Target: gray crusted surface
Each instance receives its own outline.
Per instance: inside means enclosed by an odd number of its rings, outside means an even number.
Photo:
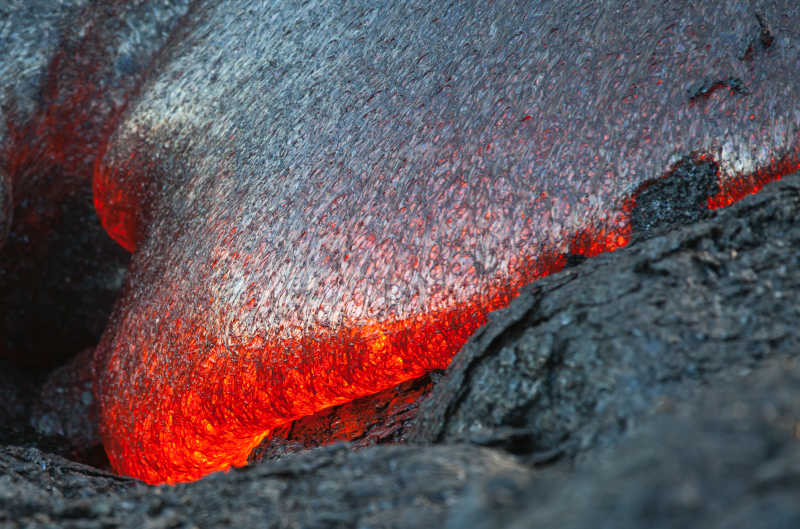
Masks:
[[[473,487],[464,501],[452,510],[446,529],[469,527],[477,529],[503,528],[510,529],[545,528],[584,529],[665,529],[669,528],[744,529],[753,528],[788,529],[800,526],[800,508],[797,503],[800,485],[800,366],[795,358],[791,362],[771,361],[768,369],[731,377],[732,381],[702,390],[695,399],[678,401],[641,425],[638,433],[615,447],[596,454],[593,465],[583,465],[571,473],[557,472],[535,473],[520,482],[511,477],[496,477]]]
[[[73,503],[88,505],[90,501],[114,492],[121,492],[131,488],[132,481],[44,452],[32,447],[6,446],[0,452],[0,528],[32,525],[38,523],[45,525],[48,516],[57,513],[63,521],[74,518],[65,507]]]
[[[441,521],[469,483],[500,472],[521,479],[525,470],[510,457],[487,449],[465,446],[431,447],[424,450],[401,446],[368,448],[355,453],[341,445],[288,456],[282,460],[210,477],[200,482],[172,487],[148,487],[70,466],[64,468],[64,462],[30,450],[21,452],[6,448],[0,452],[0,468],[9,473],[0,480],[0,526],[46,527],[53,524],[65,527],[253,527],[285,528],[406,527],[432,527]]]
[[[418,438],[427,441],[464,440],[511,445],[526,452],[575,454],[616,438],[665,400],[684,397],[697,387],[757,366],[763,359],[796,354],[800,347],[798,296],[800,292],[800,224],[796,223],[800,204],[800,174],[796,174],[727,209],[718,210],[717,217],[599,258],[532,284],[506,309],[493,314],[488,325],[475,334],[455,359],[447,375],[420,409]]]

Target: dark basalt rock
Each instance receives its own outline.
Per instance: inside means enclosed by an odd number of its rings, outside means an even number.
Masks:
[[[707,207],[708,200],[720,191],[717,181],[718,166],[712,161],[706,160],[683,159],[668,174],[659,179],[644,183],[633,195],[634,204],[631,214],[631,227],[635,236],[639,238],[647,238],[659,230],[664,230],[679,224],[687,224],[703,218],[709,211]]]
[[[20,364],[42,367],[58,365],[82,349],[96,344],[103,331],[113,304],[121,291],[130,255],[110,239],[99,224],[92,205],[90,185],[86,182],[73,192],[48,205],[49,213],[35,229],[22,221],[15,223],[0,257],[0,354]]]
[[[487,449],[465,446],[430,447],[424,450],[406,446],[371,447],[355,453],[344,445],[338,445],[293,455],[279,461],[212,476],[202,481],[173,487],[149,487],[43,454],[34,449],[22,450],[7,448],[0,452],[0,465],[5,477],[0,480],[0,523],[16,522],[27,527],[45,527],[55,525],[90,528],[110,526],[127,527],[304,527],[335,528],[358,527],[431,527],[441,522],[469,484],[499,472],[521,479],[527,471],[510,457]]]
[[[550,527],[569,529],[664,529],[677,527],[713,529],[732,528],[791,528],[800,526],[800,507],[796,504],[800,489],[800,365],[795,357],[791,362],[769,361],[767,369],[732,375],[728,382],[703,390],[690,400],[675,399],[664,405],[637,428],[638,432],[610,450],[603,450],[592,456],[591,463],[578,465],[574,472],[534,472],[519,482],[509,475],[497,476],[474,485],[462,503],[452,508],[446,529],[469,527],[476,529]]]
[[[17,367],[7,360],[0,358],[0,444],[7,444],[20,443],[26,431],[30,429],[29,420],[32,404],[36,398],[36,389],[41,382],[41,378],[38,374]],[[26,437],[34,437],[30,431]]]
[[[0,248],[2,248],[8,233],[11,222],[12,210],[12,203],[10,179],[0,170]]]

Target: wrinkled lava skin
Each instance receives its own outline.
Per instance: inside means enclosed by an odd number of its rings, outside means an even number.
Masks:
[[[114,469],[150,482],[178,482],[244,463],[250,450],[273,429],[293,419],[444,367],[491,310],[506,304],[520,286],[564,265],[564,253],[594,254],[625,244],[628,238],[627,212],[633,191],[691,153],[716,159],[723,192],[711,205],[721,205],[798,166],[800,11],[795,2],[530,1],[518,2],[245,2],[211,2],[200,5],[126,112],[95,172],[95,206],[107,231],[134,253],[125,292],[94,355],[103,440]],[[735,91],[725,81],[697,95],[690,88],[703,80],[740,80],[746,90]]]

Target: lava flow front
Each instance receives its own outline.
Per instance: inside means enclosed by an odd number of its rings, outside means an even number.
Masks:
[[[273,430],[297,418],[386,388],[446,365],[472,333],[526,284],[573,261],[571,254],[590,256],[625,245],[631,236],[631,203],[637,192],[688,156],[707,156],[721,193],[709,202],[719,206],[797,166],[800,79],[800,8],[763,2],[756,17],[747,3],[641,2],[610,5],[573,0],[460,3],[411,0],[375,5],[367,1],[302,5],[255,0],[246,13],[232,0],[198,2],[124,109],[94,168],[94,205],[109,235],[133,252],[124,292],[96,349],[94,363],[102,439],[115,470],[153,483],[186,481],[245,462],[251,449]]]
[[[99,391],[102,399],[106,449],[115,470],[151,483],[172,483],[198,479],[211,472],[245,464],[252,450],[274,429],[290,421],[377,392],[436,369],[444,369],[473,332],[486,322],[488,312],[506,306],[524,284],[563,268],[568,253],[590,257],[625,246],[630,239],[628,218],[634,199],[625,202],[624,217],[618,220],[619,229],[585,229],[568,238],[568,252],[546,251],[520,260],[509,256],[505,275],[488,280],[470,269],[461,276],[476,283],[470,288],[449,289],[445,304],[401,318],[369,321],[341,321],[337,328],[281,325],[271,333],[253,326],[259,303],[254,297],[237,306],[199,295],[195,304],[214,308],[182,317],[179,307],[167,308],[157,303],[140,305],[133,321],[156,322],[157,333],[141,336],[135,345],[101,343],[99,350],[112,350],[112,355],[98,357]],[[798,164],[794,163],[759,172],[755,179],[744,179],[749,189],[728,187],[726,191],[739,197],[762,186]],[[115,323],[125,328],[131,315],[118,311]],[[247,258],[233,251],[226,257],[247,262]],[[470,299],[459,298],[458,292],[474,292]],[[219,267],[221,258],[218,254],[209,268]],[[234,268],[223,267],[226,281]],[[133,241],[135,233],[124,233]],[[172,300],[182,296],[171,293]]]
[[[119,352],[112,355],[104,372],[132,374],[133,380],[123,381],[129,389],[117,387],[115,398],[104,400],[105,431],[115,433],[107,438],[106,449],[115,470],[151,483],[189,481],[233,465],[244,465],[250,453],[272,429],[294,419],[397,385],[434,369],[444,369],[472,333],[485,322],[488,312],[506,306],[522,284],[563,267],[564,255],[540,256],[539,266],[527,268],[512,280],[507,278],[501,286],[486,286],[490,295],[481,300],[472,300],[446,310],[419,314],[411,318],[342,327],[334,331],[321,328],[298,333],[295,339],[271,340],[256,332],[226,343],[213,334],[214,321],[188,324],[178,317],[171,321],[172,328],[161,328],[160,339],[168,338],[172,355],[168,361],[145,350],[143,356],[132,361]],[[620,241],[624,236],[590,239],[584,233],[577,245],[585,245],[592,254],[607,248],[606,241]],[[168,319],[169,314],[157,311],[139,316],[151,320]],[[141,419],[132,425],[121,419],[133,416]],[[241,308],[228,307],[223,313],[241,313]],[[147,377],[146,392],[138,382]],[[234,319],[228,325],[242,324]]]

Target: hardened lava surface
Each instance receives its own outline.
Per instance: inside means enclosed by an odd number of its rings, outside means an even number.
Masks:
[[[798,167],[799,8],[794,2],[581,2],[576,0],[473,3],[417,2],[210,2],[197,8],[124,115],[94,173],[95,206],[108,233],[134,253],[123,296],[94,355],[102,437],[115,470],[151,482],[183,482],[245,462],[251,450],[273,430],[295,419],[444,367],[491,310],[506,305],[521,286],[565,265],[567,254],[592,255],[624,245],[630,237],[629,214],[634,192],[688,156],[714,161],[721,192],[708,201],[711,207],[722,206]]]

